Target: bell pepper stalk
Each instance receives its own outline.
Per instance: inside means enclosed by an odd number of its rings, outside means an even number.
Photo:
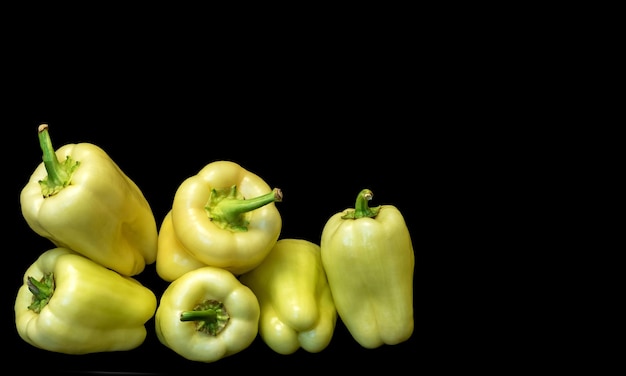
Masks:
[[[215,161],[206,165],[195,175],[188,178],[182,182],[175,193],[172,206],[172,223],[176,237],[187,252],[204,264],[225,269],[236,275],[242,274],[256,267],[267,255],[278,239],[282,226],[281,216],[274,203],[282,201],[282,191],[277,188],[271,189],[263,179],[234,162],[228,161]]]
[[[164,281],[171,282],[189,271],[194,270],[208,265],[201,262],[189,253],[180,242],[175,235],[172,223],[171,210],[166,214],[159,230],[158,239],[158,248],[156,260],[156,272]]]
[[[132,276],[141,273],[147,264],[155,263],[157,248],[157,225],[151,208],[139,187],[124,173],[103,149],[91,143],[66,144],[54,152],[47,124],[42,124],[38,129],[39,140],[43,155],[43,161],[34,171],[20,193],[20,201],[22,214],[30,228],[59,247],[69,248],[123,275]]]
[[[132,277],[124,276],[66,248],[56,247],[43,252],[38,258],[25,272],[22,284],[18,290],[14,306],[16,328],[20,337],[32,346],[48,351],[69,354],[84,354],[100,352],[123,351],[136,348],[144,342],[147,334],[145,323],[154,316],[157,304],[157,298],[151,290]]]
[[[258,300],[252,291],[227,270],[210,266],[206,266],[188,272],[171,282],[162,294],[155,316],[155,329],[157,337],[161,343],[181,356],[191,361],[211,363],[242,351],[252,344],[258,333],[258,323],[260,312]]]
[[[252,289],[259,301],[261,310],[259,325],[259,334],[262,339],[271,349],[280,354],[286,355],[294,353],[300,348],[312,353],[320,352],[327,347],[333,336],[337,318],[337,314],[324,269],[322,265],[319,245],[303,239],[284,238],[278,241],[264,261],[254,269],[240,276],[240,281]]]
[[[322,229],[321,242],[321,257],[339,317],[355,340],[364,348],[375,348],[385,344],[391,345],[403,342],[410,338],[414,330],[413,297],[414,252],[409,231],[401,213],[394,205],[381,205],[369,208],[368,203],[373,197],[372,191],[364,188],[358,194],[354,208],[349,208],[330,217]]]

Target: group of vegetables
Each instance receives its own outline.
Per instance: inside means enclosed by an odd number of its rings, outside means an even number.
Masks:
[[[43,252],[26,271],[15,301],[15,322],[20,337],[33,346],[50,351],[71,354],[130,350],[142,344],[147,336],[146,323],[153,317],[158,341],[181,356],[192,361],[213,362],[246,349],[258,335],[275,352],[287,355],[301,349],[317,354],[329,345],[339,317],[355,340],[366,349],[396,344],[409,340],[414,330],[413,305],[414,253],[410,235],[401,212],[393,205],[368,206],[374,194],[367,188],[358,193],[355,206],[332,215],[323,228],[319,245],[306,239],[280,238],[282,219],[275,203],[283,201],[281,189],[271,188],[262,178],[231,161],[213,161],[181,183],[174,196],[172,207],[158,227],[152,209],[139,188],[100,147],[89,143],[67,144],[54,151],[46,123],[37,129],[43,157],[19,196],[23,217],[34,232],[50,240],[55,247]],[[155,263],[158,276],[169,283],[160,298],[135,278],[147,265]]]

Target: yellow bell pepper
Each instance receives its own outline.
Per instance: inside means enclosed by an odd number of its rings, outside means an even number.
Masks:
[[[400,211],[394,205],[382,205],[370,208],[367,202],[373,198],[372,190],[364,189],[358,195],[354,209],[347,209],[331,216],[323,228],[321,238],[321,257],[339,317],[356,341],[365,348],[375,348],[385,344],[398,344],[409,339],[414,330],[413,297],[414,252],[408,228]]]
[[[18,290],[14,307],[16,328],[21,338],[35,347],[54,352],[69,354],[84,354],[98,352],[121,351],[134,349],[143,343],[147,334],[145,323],[155,315],[157,299],[152,291],[133,278],[124,276],[66,248],[53,248],[43,253],[25,272],[22,285]]]
[[[52,241],[56,246],[69,248],[107,267],[127,276],[132,276],[144,271],[145,265],[155,262],[157,249],[157,226],[152,210],[142,192],[137,186],[100,147],[89,143],[67,144],[54,151],[46,123],[39,127],[39,139],[44,161],[35,169],[20,195],[21,211],[28,225],[38,234]]]
[[[241,282],[251,288],[258,298],[261,310],[259,325],[259,334],[265,343],[276,352],[285,355],[293,353],[300,348],[312,353],[320,352],[328,346],[334,333],[337,315],[332,296],[321,261],[320,248],[317,244],[301,239],[280,239],[270,253],[258,267],[240,276]]]
[[[258,323],[260,312],[258,300],[252,291],[238,280],[231,272],[217,267],[206,266],[188,272],[171,282],[162,295],[155,316],[156,335],[161,343],[186,359],[199,362],[211,363],[244,350],[251,345],[258,333]]]
[[[158,248],[156,260],[156,272],[165,281],[171,282],[189,271],[194,270],[207,265],[201,262],[187,252],[175,235],[171,218],[171,211],[169,211],[164,218],[159,230],[158,239]]]
[[[177,188],[172,205],[172,223],[176,237],[187,252],[204,264],[222,268],[238,276],[252,269],[262,262],[278,239],[282,226],[282,219],[274,203],[282,201],[282,192],[276,188],[272,190],[263,179],[234,162],[228,161],[215,161],[202,168],[197,175],[188,178]]]

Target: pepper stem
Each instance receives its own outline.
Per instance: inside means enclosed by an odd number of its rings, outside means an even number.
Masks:
[[[207,300],[194,307],[193,311],[185,311],[181,313],[180,320],[184,322],[189,321],[195,321],[197,331],[203,332],[213,336],[218,335],[226,326],[230,318],[228,313],[222,302],[214,300]]]
[[[42,191],[43,197],[48,197],[57,193],[70,184],[72,175],[76,168],[80,165],[79,161],[74,162],[70,156],[68,155],[63,163],[59,161],[54,150],[49,133],[47,124],[41,124],[38,128],[38,136],[41,149],[43,153],[42,157],[47,173],[47,177],[39,181]]]
[[[381,206],[369,207],[368,202],[373,199],[373,192],[368,189],[364,189],[359,192],[357,197],[355,205],[355,209],[347,210],[345,214],[340,218],[345,219],[356,219],[365,217],[372,218],[378,215]]]
[[[43,275],[43,276],[39,282],[31,276],[28,277],[27,284],[29,291],[33,294],[32,303],[27,307],[36,313],[39,314],[43,308],[47,305],[53,294],[55,287],[54,276],[51,272]]]
[[[227,229],[237,232],[245,232],[249,223],[248,217],[248,213],[254,210],[273,202],[281,202],[283,197],[282,192],[279,188],[275,188],[269,193],[250,199],[245,199],[238,190],[236,184],[229,188],[221,189],[213,188],[205,209],[209,218],[222,229]]]

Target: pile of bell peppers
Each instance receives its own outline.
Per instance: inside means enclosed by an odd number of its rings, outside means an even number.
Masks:
[[[14,307],[17,331],[21,338],[32,345],[50,351],[71,354],[83,354],[96,352],[130,350],[143,343],[147,334],[146,323],[154,314],[158,300],[152,291],[133,278],[156,260],[158,232],[154,215],[141,190],[100,147],[90,143],[67,144],[54,151],[47,124],[42,124],[38,129],[43,161],[35,170],[19,195],[23,217],[34,232],[50,240],[54,247],[42,253],[26,271],[18,291]]]
[[[414,250],[408,229],[400,211],[393,205],[368,206],[374,194],[365,188],[356,197],[355,207],[331,215],[322,230],[319,243],[303,239],[281,238],[282,218],[276,204],[283,201],[282,190],[270,187],[260,176],[229,160],[212,161],[181,183],[175,193],[171,207],[159,227],[142,191],[99,146],[87,143],[65,145],[54,151],[46,124],[37,130],[44,161],[37,167],[19,196],[23,217],[35,233],[50,240],[55,245],[44,253],[27,269],[15,300],[15,320],[18,333],[27,343],[45,350],[70,354],[131,350],[145,342],[147,321],[154,317],[156,337],[163,345],[188,360],[209,363],[243,351],[259,336],[274,352],[286,355],[301,350],[318,354],[330,344],[339,318],[357,343],[367,349],[408,341],[414,331],[413,302]],[[155,263],[157,275],[169,284],[160,298],[134,278],[151,263]]]

